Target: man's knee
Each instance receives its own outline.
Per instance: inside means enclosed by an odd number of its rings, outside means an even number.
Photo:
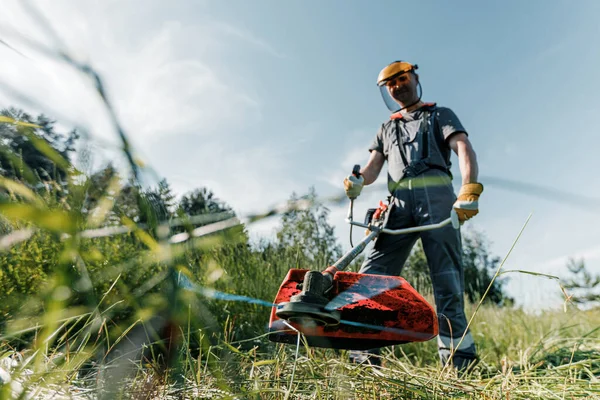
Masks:
[[[450,267],[446,270],[439,273],[432,273],[431,278],[437,307],[441,308],[440,312],[445,311],[443,310],[454,308],[457,303],[462,307],[462,301],[463,293],[460,274],[456,269]]]

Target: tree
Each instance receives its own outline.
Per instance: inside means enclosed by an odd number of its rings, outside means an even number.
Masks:
[[[125,181],[119,174],[117,170],[111,162],[108,165],[94,172],[75,186],[71,192],[73,198],[70,199],[70,203],[75,205],[75,208],[81,210],[82,214],[86,216],[95,211],[102,199],[107,199],[112,201],[112,208],[108,213],[102,225],[119,224],[122,216],[126,217],[137,223],[141,223],[142,215],[139,205],[140,192],[139,188],[132,179]]]
[[[587,269],[583,259],[577,260],[570,258],[567,264],[567,267],[573,276],[564,283],[564,288],[572,291],[571,301],[577,304],[595,306],[600,305],[600,274],[592,275]]]
[[[0,123],[0,171],[4,177],[22,180],[32,184],[42,181],[53,181],[61,182],[65,180],[67,173],[64,165],[56,165],[61,164],[59,158],[66,162],[67,167],[71,162],[71,155],[75,150],[75,144],[80,135],[74,129],[67,134],[60,133],[55,130],[55,122],[42,114],[35,118],[21,110],[11,108],[0,111],[0,115],[9,117],[17,121],[40,126],[40,128],[35,128],[4,123]],[[52,152],[57,154],[58,158],[52,156]]]
[[[235,217],[235,214],[230,206],[216,197],[214,193],[209,189],[203,187],[187,193],[181,198],[177,206],[177,215],[184,220],[185,225],[174,228],[174,232],[181,232],[183,231],[192,232],[195,227],[204,225]],[[240,227],[240,229],[233,229],[228,232],[236,232],[234,236],[227,238],[233,243],[242,244],[246,246],[248,242],[248,234],[244,227]],[[211,214],[217,214],[214,218],[198,219],[192,217],[202,216]]]
[[[81,189],[84,193],[81,209],[84,215],[94,211],[102,199],[108,199],[112,201],[112,208],[107,215],[103,224],[120,223],[121,217],[126,217],[139,224],[145,224],[151,229],[155,228],[158,223],[168,221],[173,215],[173,210],[176,205],[174,196],[167,181],[163,179],[156,187],[144,190],[131,178],[126,181],[122,180],[113,164],[108,164],[107,166],[91,174],[86,180],[81,183]]]
[[[296,254],[297,263],[296,268],[321,269],[329,265],[342,256],[341,246],[337,243],[334,232],[334,227],[327,222],[329,210],[317,201],[316,191],[312,187],[307,195],[301,198],[294,193],[289,200],[290,206],[302,199],[311,205],[305,209],[293,209],[283,214],[281,227],[277,233],[277,244],[279,248]]]
[[[177,204],[176,197],[166,179],[163,179],[159,182],[158,187],[156,192],[165,209],[169,216],[173,216],[176,212]]]
[[[189,216],[220,213],[222,212],[233,213],[231,208],[226,204],[217,198],[211,190],[203,187],[203,188],[196,189],[184,195],[179,202],[178,208],[180,213]]]
[[[505,279],[496,278],[493,283],[491,282],[501,260],[500,257],[492,255],[489,249],[489,243],[487,239],[481,232],[472,231],[468,234],[463,236],[463,261],[465,285],[465,293],[470,302],[475,302],[479,301],[489,287],[489,290],[484,301],[499,305],[513,305],[514,299],[510,298],[504,291]]]
[[[157,187],[142,191],[138,188],[140,212],[140,222],[144,223],[148,223],[152,226],[158,223],[164,223],[173,217],[175,213],[176,205],[175,197],[166,179],[162,179],[158,184]]]
[[[85,190],[84,213],[87,213],[97,207],[101,199],[107,195],[113,195],[109,191],[110,182],[117,177],[117,171],[111,162],[105,167],[98,170],[90,175],[82,184]]]

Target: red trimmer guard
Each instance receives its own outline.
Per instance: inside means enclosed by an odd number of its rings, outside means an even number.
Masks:
[[[326,309],[336,309],[341,312],[341,321],[339,325],[329,326],[308,326],[287,322],[303,333],[310,346],[332,348],[361,350],[411,342],[420,342],[429,340],[438,335],[438,325],[436,313],[432,307],[407,281],[400,277],[352,273],[354,272],[337,272],[334,278],[332,292],[328,295],[331,300]],[[274,302],[278,304],[290,301],[291,296],[298,294],[301,290],[297,287],[303,280],[307,270],[291,269],[280,287]],[[276,307],[272,308],[269,326],[269,339],[275,342],[296,343],[297,333],[285,325],[283,321],[276,316]]]

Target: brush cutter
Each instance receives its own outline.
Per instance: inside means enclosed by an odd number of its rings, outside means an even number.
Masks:
[[[385,229],[389,213],[388,206],[381,201],[378,209],[370,209],[363,224],[353,220],[353,200],[351,199],[346,221],[351,225],[367,229],[367,236],[331,266],[322,271],[290,269],[276,296],[271,313],[269,327],[269,339],[275,342],[296,343],[298,331],[303,333],[309,346],[362,350],[410,342],[430,340],[438,335],[438,320],[434,309],[403,277],[344,272],[345,268],[364,250],[367,245],[381,234],[397,235],[436,229],[451,224],[458,229],[459,223],[456,213],[452,211],[451,216],[441,223],[395,230]],[[352,171],[357,176],[360,168],[357,164]]]

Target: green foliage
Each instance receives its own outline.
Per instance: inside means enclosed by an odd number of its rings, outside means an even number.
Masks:
[[[136,193],[138,197],[139,207],[142,212],[139,221],[142,223],[147,223],[151,226],[156,226],[156,224],[167,221],[173,217],[175,210],[177,206],[175,197],[166,179],[162,179],[158,184],[157,187],[142,191],[138,189]]]
[[[107,206],[106,215],[104,216],[103,223],[108,224],[115,224],[119,222],[119,215],[127,216],[131,219],[136,220],[131,211],[136,208],[130,206],[126,200],[126,193],[127,188],[123,188],[121,184],[116,184],[120,179],[117,171],[111,163],[106,166],[92,173],[77,189],[75,194],[71,194],[70,201],[73,205],[75,209],[79,209],[83,215],[90,216],[99,211],[98,207],[102,207],[102,202],[108,200],[113,206]]]
[[[330,265],[342,255],[341,246],[337,243],[334,232],[334,227],[328,223],[329,210],[322,204],[318,202],[315,190],[311,188],[308,194],[302,198],[309,206],[304,209],[293,209],[283,214],[281,226],[277,233],[277,246],[279,251],[286,255],[285,258],[293,259],[294,263],[289,268],[312,269],[323,269]],[[300,199],[296,194],[292,194],[290,201],[296,204]]]
[[[57,264],[61,246],[54,235],[43,231],[37,231],[30,240],[12,247],[6,251],[0,253],[0,304],[1,320],[5,320],[16,313],[20,306],[28,299],[36,295],[43,286],[47,283]]]
[[[178,206],[178,213],[189,216],[209,214],[215,214],[225,212],[232,212],[231,208],[225,203],[218,199],[210,189],[206,188],[199,188],[183,195]]]
[[[491,284],[494,274],[501,260],[500,258],[491,254],[489,250],[489,242],[481,232],[471,231],[468,235],[463,235],[463,259],[465,286],[465,293],[469,301],[474,303],[479,301],[489,286],[491,286],[484,301],[499,305],[512,305],[515,301],[506,295],[503,290],[506,281],[502,279],[497,279]]]
[[[53,181],[63,182],[67,174],[66,168],[68,167],[71,154],[75,151],[75,144],[80,135],[74,130],[65,135],[55,131],[55,122],[44,115],[40,115],[35,118],[21,110],[11,108],[0,111],[0,115],[9,117],[17,121],[39,126],[39,128],[12,124],[0,123],[0,172],[3,176],[26,181],[31,184],[41,181]]]

